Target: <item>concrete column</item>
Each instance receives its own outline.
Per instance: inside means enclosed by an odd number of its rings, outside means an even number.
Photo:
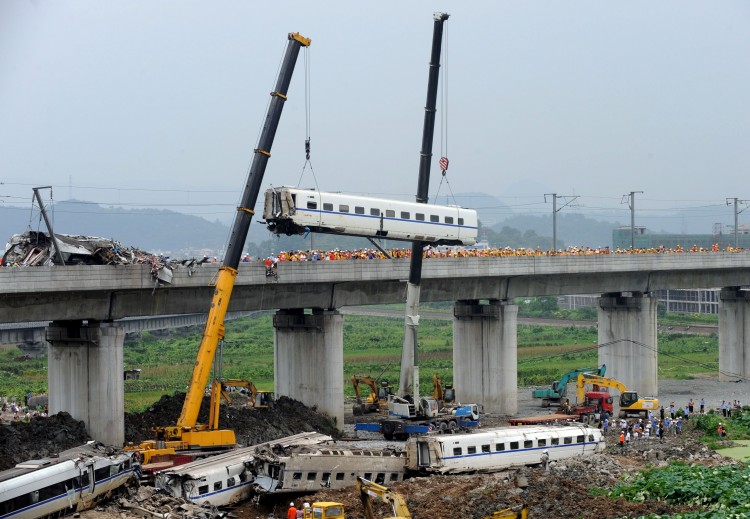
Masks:
[[[606,376],[623,382],[628,388],[636,391],[643,396],[658,396],[657,327],[657,298],[639,293],[628,295],[619,294],[606,294],[599,298],[598,323],[599,363],[607,366]]]
[[[734,381],[747,378],[750,373],[750,291],[741,290],[737,287],[729,287],[721,289],[719,304],[719,381]]]
[[[305,314],[301,308],[293,310],[279,310],[274,317],[274,383],[276,396],[286,396],[299,401],[310,407],[316,406],[319,411],[331,417],[338,429],[343,431],[344,419],[343,331],[343,316],[336,310],[313,309],[313,314]]]
[[[79,321],[69,322],[53,322],[47,329],[47,340],[49,344],[48,367],[49,409],[52,414],[62,411],[67,412],[76,419],[84,421],[90,435],[95,439],[109,445],[120,446],[124,443],[124,410],[123,349],[125,333],[121,326],[110,323],[93,322],[85,326]]]
[[[487,413],[512,414],[517,413],[517,319],[518,307],[505,301],[492,300],[489,304],[480,304],[476,301],[458,301],[454,306],[453,335],[453,362],[454,384],[458,400],[463,403],[474,403],[481,404]]]

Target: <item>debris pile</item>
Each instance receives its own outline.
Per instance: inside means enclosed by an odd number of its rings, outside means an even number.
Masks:
[[[280,397],[271,409],[256,409],[231,405],[223,405],[220,410],[220,427],[234,430],[239,444],[244,446],[257,444],[300,433],[315,431],[336,437],[338,433],[333,423],[325,416],[297,401],[286,397]],[[177,392],[174,396],[165,395],[149,409],[141,413],[125,413],[125,441],[136,443],[153,438],[152,428],[175,424],[180,415],[186,394]],[[210,404],[210,400],[207,396],[202,403],[198,419],[199,423],[207,423]]]
[[[6,470],[13,467],[17,464],[32,459],[40,459],[86,443],[90,438],[85,428],[84,422],[76,420],[67,413],[62,412],[48,417],[32,417],[29,422],[17,421],[7,425],[0,425],[0,470]]]

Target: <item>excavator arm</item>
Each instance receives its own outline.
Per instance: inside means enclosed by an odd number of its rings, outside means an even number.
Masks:
[[[580,402],[584,401],[585,395],[585,384],[593,384],[602,387],[614,388],[623,393],[627,391],[627,387],[620,381],[611,378],[590,374],[582,373],[578,375],[576,386],[577,391],[576,396],[578,401]]]
[[[360,499],[363,505],[364,513],[366,519],[376,519],[376,515],[372,509],[372,497],[376,498],[390,505],[394,515],[384,519],[411,519],[411,515],[406,503],[405,498],[400,494],[391,490],[386,487],[357,476],[357,487],[360,493]]]

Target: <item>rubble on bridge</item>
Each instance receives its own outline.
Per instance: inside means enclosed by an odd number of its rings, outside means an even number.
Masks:
[[[169,283],[172,277],[172,272],[175,267],[186,263],[149,253],[133,247],[126,247],[116,240],[82,235],[71,235],[55,233],[66,265],[120,265],[147,264],[151,266],[152,276],[162,282]],[[2,266],[48,266],[60,264],[50,233],[33,231],[12,235],[6,247],[6,252],[2,259]],[[205,261],[206,257],[202,261],[190,260],[191,265]]]

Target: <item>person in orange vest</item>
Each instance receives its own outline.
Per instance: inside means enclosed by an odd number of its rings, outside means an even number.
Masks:
[[[621,431],[619,438],[619,443],[621,451],[622,453],[624,450],[625,440],[625,436],[624,431]]]
[[[297,515],[297,510],[295,506],[294,507],[294,502],[291,502],[287,514],[287,519],[296,519]]]

